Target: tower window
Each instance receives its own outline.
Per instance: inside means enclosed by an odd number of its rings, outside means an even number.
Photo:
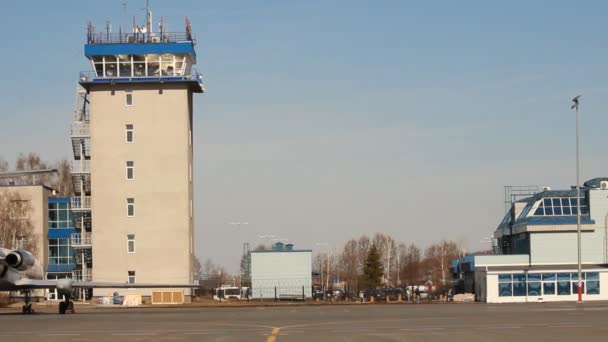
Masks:
[[[133,141],[134,136],[133,135],[133,125],[131,124],[127,124],[126,127],[126,142],[128,143],[132,143]]]
[[[126,164],[126,174],[127,180],[133,180],[134,178],[134,162],[132,161],[127,161]]]
[[[127,216],[130,217],[134,217],[135,203],[134,198],[127,198]]]
[[[133,104],[133,95],[132,91],[126,91],[125,94],[125,105],[128,106],[132,106]]]
[[[135,235],[133,234],[128,234],[128,253],[135,253]]]
[[[131,284],[135,284],[136,280],[135,271],[128,271],[128,283]]]

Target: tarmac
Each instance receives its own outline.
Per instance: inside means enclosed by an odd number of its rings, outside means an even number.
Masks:
[[[78,305],[76,314],[58,315],[55,307],[38,306],[34,315],[24,316],[15,309],[0,309],[0,341],[223,341],[256,341],[265,342],[302,341],[517,341],[605,341],[608,336],[608,303],[578,303],[483,304],[478,303],[388,304],[311,305],[293,304],[258,306],[206,306],[144,307],[124,308]]]

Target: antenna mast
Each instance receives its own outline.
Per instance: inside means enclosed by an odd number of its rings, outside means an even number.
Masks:
[[[151,31],[152,25],[152,13],[149,6],[149,0],[146,0],[146,30],[147,34],[149,34],[153,31]]]

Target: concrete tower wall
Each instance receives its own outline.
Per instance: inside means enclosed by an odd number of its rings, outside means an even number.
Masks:
[[[93,243],[93,281],[127,282],[129,271],[135,271],[136,283],[191,283],[191,257],[193,245],[192,136],[192,92],[187,84],[140,83],[136,84],[96,85],[90,86],[91,136],[92,156],[91,160]],[[134,216],[129,218],[127,211],[127,198],[134,198]],[[107,296],[116,290],[112,289],[96,289],[93,296]],[[133,142],[126,142],[126,125],[133,125]],[[135,252],[129,252],[128,247],[129,234],[135,235]],[[133,180],[127,179],[127,161],[133,161]],[[131,291],[150,296],[151,290],[139,289]],[[132,104],[128,106],[126,98],[129,91],[132,96]]]

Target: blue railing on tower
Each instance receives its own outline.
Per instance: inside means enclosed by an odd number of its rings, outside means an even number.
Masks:
[[[189,42],[195,44],[196,39],[194,35],[187,32],[174,32],[152,33],[116,33],[94,32],[87,35],[87,44],[137,44],[160,43],[166,43]]]

